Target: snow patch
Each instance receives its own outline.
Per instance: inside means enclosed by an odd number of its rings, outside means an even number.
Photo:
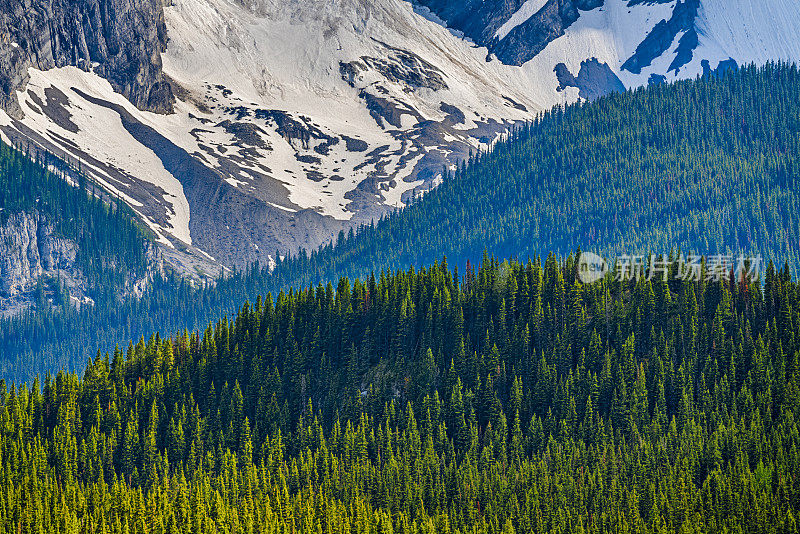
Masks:
[[[144,123],[161,120],[163,116],[141,112],[115,91],[106,80],[95,74],[86,72],[74,67],[64,67],[45,71],[29,68],[30,80],[26,91],[19,91],[18,96],[22,109],[27,112],[21,123],[48,138],[55,134],[72,142],[60,145],[78,161],[84,159],[72,146],[137,178],[158,187],[164,192],[163,201],[168,209],[168,227],[163,228],[149,220],[148,225],[160,230],[159,234],[168,233],[186,243],[191,244],[189,228],[189,207],[180,182],[167,171],[156,154],[136,141],[123,126],[119,113],[81,98],[73,87],[88,95],[122,106],[136,118],[141,118]],[[32,112],[25,102],[31,98],[27,91],[31,91],[43,102],[48,102],[47,88],[55,88],[68,98],[69,121],[77,127],[76,133],[56,124],[45,115]],[[92,169],[94,175],[109,191],[120,196],[133,207],[143,207],[140,203],[112,184],[107,174],[104,180],[100,169]],[[147,115],[154,116],[146,120]]]
[[[12,122],[10,117],[6,114],[7,113],[0,108],[0,126],[9,126]],[[0,132],[0,141],[8,145],[12,144],[10,140],[4,133],[1,129]]]
[[[495,36],[498,40],[502,40],[516,27],[524,23],[543,8],[549,0],[528,0],[496,31]]]
[[[295,213],[298,211],[275,203],[270,203],[270,205],[281,210],[291,213]]]
[[[703,0],[698,14],[699,56],[695,58],[698,62],[704,59],[709,60],[713,69],[720,62],[733,57],[740,65],[750,63],[763,64],[769,61],[784,61],[795,62],[800,60],[800,40],[798,32],[800,25],[800,7],[796,0]]]
[[[421,180],[417,180],[408,182],[404,180],[411,174],[410,171],[395,178],[397,185],[388,191],[382,192],[387,205],[399,208],[405,207],[405,203],[402,201],[402,197],[405,193],[414,189],[425,182]],[[423,158],[425,154],[421,154],[414,158],[414,165],[411,165],[411,168]]]
[[[521,67],[530,89],[530,96],[547,107],[568,102],[575,102],[579,91],[570,89],[557,93],[554,89],[560,85],[553,70],[558,63],[564,63],[570,72],[577,73],[583,61],[593,58],[608,65],[627,88],[646,85],[649,74],[634,75],[621,69],[622,64],[635,53],[636,49],[656,24],[662,20],[669,19],[675,6],[675,1],[665,4],[651,4],[645,3],[628,6],[628,0],[606,0],[604,5],[593,10],[580,12],[580,18],[565,30],[565,34],[549,43],[539,55]]]
[[[385,131],[370,114],[359,90],[343,80],[339,65],[359,61],[364,57],[385,58],[394,50],[409,51],[438,69],[449,88],[436,91],[425,89],[410,90],[404,84],[387,80],[374,70],[363,71],[364,85],[381,85],[381,98],[403,102],[426,120],[444,120],[440,106],[443,101],[464,110],[475,109],[496,120],[529,118],[542,106],[526,97],[527,89],[516,68],[485,60],[487,51],[453,36],[432,14],[403,0],[287,0],[256,0],[250,9],[229,0],[177,0],[164,10],[170,39],[163,61],[165,72],[194,97],[210,105],[204,143],[213,137],[229,151],[223,155],[202,153],[212,167],[238,149],[229,140],[219,139],[214,125],[226,117],[226,108],[241,106],[251,115],[241,120],[258,124],[270,149],[250,151],[245,159],[252,165],[270,168],[270,175],[289,189],[289,201],[298,207],[309,208],[343,221],[353,217],[346,194],[374,175],[388,158],[364,162],[375,148],[388,147],[383,154],[397,154],[382,169],[401,190],[396,194],[384,195],[388,204],[408,189],[397,177],[410,175],[414,162],[398,157],[409,149],[408,141],[398,139],[391,125]],[[277,132],[274,124],[252,118],[258,109],[278,111],[295,120],[308,116],[323,133],[339,140],[320,154],[315,151],[321,142],[313,140],[307,149]],[[344,136],[365,141],[370,148],[360,153],[347,152]],[[528,106],[529,113],[507,108],[502,93]],[[412,130],[419,119],[410,113],[400,116],[401,130]],[[197,140],[176,141],[177,131],[167,136],[181,146],[197,146]],[[241,177],[235,177],[237,187],[245,188]]]

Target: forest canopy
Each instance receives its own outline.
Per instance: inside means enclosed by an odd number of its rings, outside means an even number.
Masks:
[[[576,257],[559,264],[553,256],[525,264],[485,258],[481,266],[458,275],[444,261],[422,270],[384,271],[372,277],[284,292],[243,305],[234,319],[223,319],[201,331],[151,338],[93,359],[81,377],[64,372],[28,386],[0,385],[0,532],[599,532],[798,532],[800,453],[800,287],[787,270],[769,266],[763,283],[741,281],[615,280],[610,276],[588,286],[578,281]]]

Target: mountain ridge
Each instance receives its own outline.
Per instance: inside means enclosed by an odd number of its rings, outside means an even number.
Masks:
[[[170,85],[163,75],[161,67],[161,53],[166,49],[167,35],[162,0],[113,0],[109,2],[94,0],[71,2],[60,0],[39,0],[22,3],[11,0],[1,0],[0,5],[0,106],[19,118],[22,112],[13,92],[24,87],[28,80],[28,67],[44,70],[71,65],[94,70],[110,81],[113,87],[141,109],[163,113],[172,113],[174,100]]]
[[[0,58],[16,78],[3,84],[17,110],[10,115],[0,110],[0,135],[9,142],[34,144],[82,167],[99,186],[124,199],[153,230],[165,251],[228,267],[252,262],[271,263],[277,256],[326,244],[339,232],[377,219],[438,184],[443,170],[492,145],[498,137],[551,106],[650,83],[692,77],[724,65],[800,58],[800,43],[786,36],[794,16],[785,0],[757,8],[748,0],[738,0],[723,10],[718,0],[667,2],[587,1],[559,0],[451,5],[447,11],[435,2],[409,4],[402,0],[330,2],[326,0],[275,1],[179,0],[166,4],[144,3],[139,13],[123,0],[114,0],[109,16],[89,18],[84,26],[56,25],[74,37],[22,47],[6,22],[0,33]],[[557,13],[568,16],[540,51],[520,67],[492,57],[492,47],[503,46],[521,55],[532,41],[512,46],[515,35],[537,21],[537,13]],[[147,85],[167,84],[175,98],[171,114],[163,105],[147,112]],[[160,157],[174,144],[200,179],[176,176],[173,161]],[[130,55],[140,70],[135,83],[114,76],[115,62]],[[54,59],[37,65],[22,56],[45,46]],[[146,26],[140,40],[127,38],[126,24],[140,18]],[[458,28],[467,20],[484,28],[483,41]],[[61,12],[46,2],[32,11],[58,20]],[[158,133],[143,142],[125,125]],[[95,4],[76,4],[77,13],[99,13]],[[106,47],[106,32],[120,43],[120,49]],[[130,117],[114,112],[119,105]]]
[[[338,234],[335,243],[319,249],[286,256],[276,263],[230,272],[213,287],[197,288],[175,278],[158,279],[140,300],[128,300],[101,313],[59,313],[8,321],[0,324],[0,348],[10,373],[28,378],[47,370],[46,362],[58,361],[78,370],[98,346],[110,348],[121,339],[137,339],[159,329],[170,331],[204,327],[209,320],[235,312],[233,305],[272,292],[335,282],[342,276],[368,278],[370,274],[429,265],[445,256],[461,273],[467,262],[478,264],[485,251],[496,256],[523,259],[553,252],[565,257],[578,248],[613,258],[620,256],[672,253],[759,255],[795,272],[800,262],[800,204],[796,187],[800,182],[795,154],[800,153],[799,74],[796,66],[771,65],[758,69],[751,67],[604,97],[592,103],[555,109],[508,140],[498,143],[490,154],[474,154],[471,163],[448,175],[439,187],[382,221]],[[17,335],[28,340],[29,346],[19,348]]]

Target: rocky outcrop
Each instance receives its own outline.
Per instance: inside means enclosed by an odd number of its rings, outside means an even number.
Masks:
[[[76,242],[55,235],[53,226],[41,218],[39,214],[22,212],[10,215],[0,226],[0,312],[5,312],[21,305],[35,288],[40,277],[48,274],[62,279],[69,286],[78,290],[82,295],[85,284],[82,276],[76,265],[78,249]]]
[[[79,244],[58,234],[53,223],[35,211],[19,212],[4,216],[0,210],[0,317],[13,315],[31,306],[35,301],[35,293],[41,279],[49,282],[57,280],[69,294],[71,303],[76,306],[93,304],[94,288],[81,270],[79,262]],[[129,273],[121,290],[123,294],[138,297],[142,295],[156,273],[163,272],[164,262],[160,252],[155,246],[149,245],[146,254],[148,267],[145,272],[136,274]]]
[[[362,56],[360,61],[340,62],[340,72],[344,81],[355,87],[365,71],[373,70],[377,72],[387,81],[404,85],[409,92],[424,88],[436,91],[448,88],[441,70],[410,51],[393,47],[381,42],[387,53],[381,58],[376,57]]]
[[[678,71],[692,59],[694,50],[699,44],[695,25],[700,5],[700,0],[679,0],[670,19],[659,22],[637,48],[635,54],[623,64],[621,68],[635,74],[640,74],[643,69],[651,65],[654,60],[666,52],[680,33],[684,32],[678,47],[676,57],[668,69],[672,71]]]
[[[171,112],[174,100],[171,87],[162,72],[160,54],[165,50],[167,39],[162,0],[0,0],[0,107],[15,115],[20,114],[14,93],[25,85],[28,67],[44,70],[56,67],[76,66],[86,70],[92,69],[110,82],[113,87],[140,109],[162,113]]]
[[[478,44],[487,47],[491,53],[504,63],[512,65],[521,65],[534,58],[551,42],[564,34],[567,28],[577,21],[581,11],[588,11],[604,5],[604,0],[550,0],[536,13],[527,20],[512,30],[502,39],[495,38],[498,29],[515,13],[523,6],[526,0],[468,0],[462,3],[445,0],[421,0],[420,3],[438,15],[452,28],[460,31]]]
[[[564,63],[557,64],[554,70],[559,82],[558,91],[562,91],[569,87],[575,87],[579,89],[579,97],[591,101],[611,93],[625,91],[625,86],[607,64],[599,62],[595,57],[582,62],[577,76],[572,74]]]

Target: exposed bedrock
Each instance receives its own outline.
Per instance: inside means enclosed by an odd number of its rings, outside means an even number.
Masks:
[[[161,53],[165,50],[167,39],[162,0],[0,0],[0,106],[16,117],[20,115],[14,92],[25,86],[29,67],[45,70],[56,67],[76,66],[86,70],[92,69],[109,81],[114,88],[140,109],[163,113],[171,112],[174,101],[171,86],[162,73]]]

